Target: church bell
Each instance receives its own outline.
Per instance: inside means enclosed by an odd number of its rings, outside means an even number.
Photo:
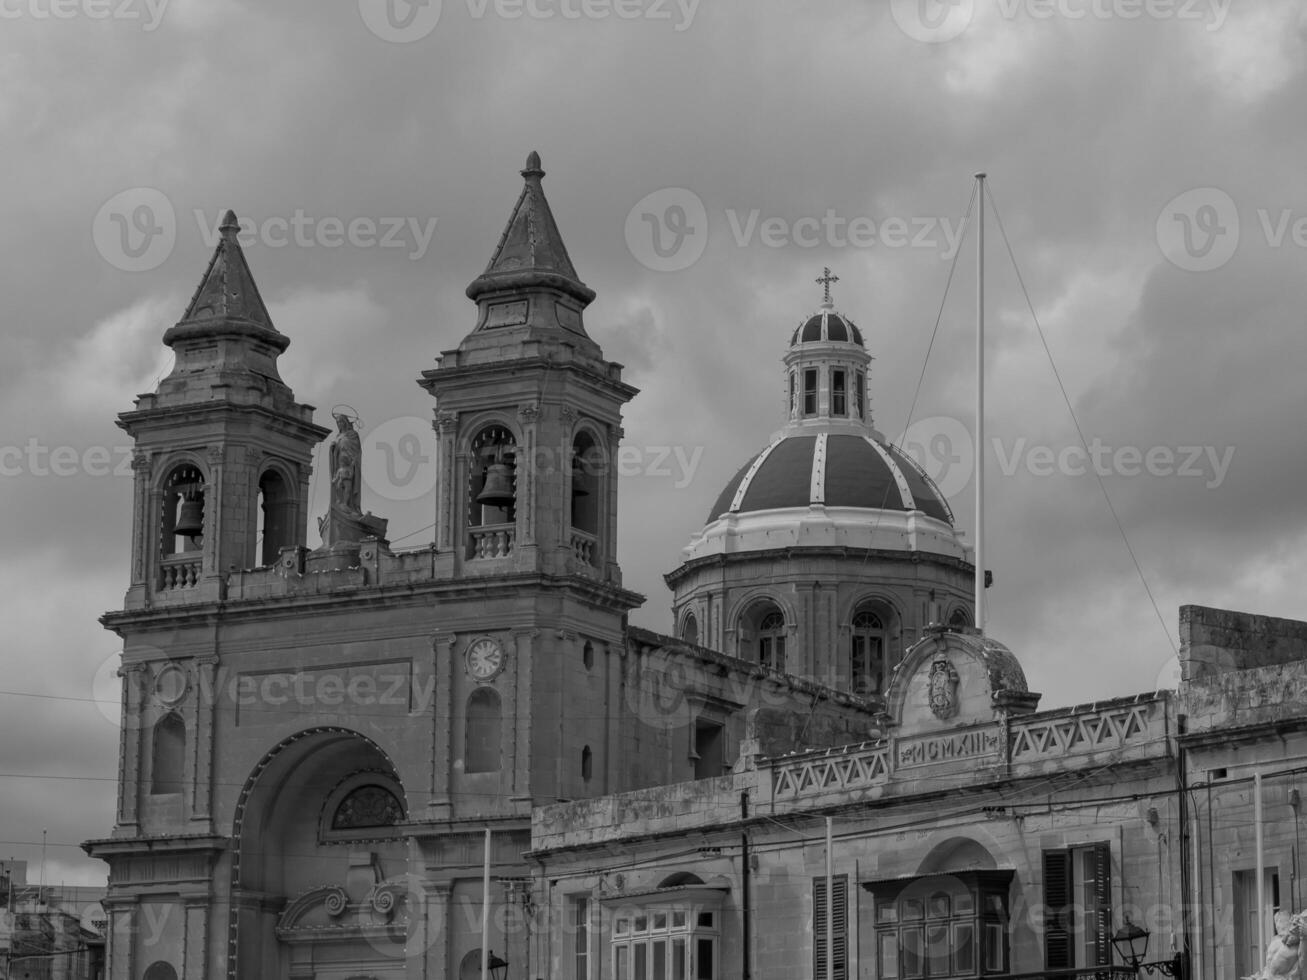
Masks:
[[[515,500],[512,484],[512,468],[501,462],[495,462],[489,466],[483,488],[476,498],[477,503],[494,507],[505,507]]]
[[[175,534],[187,537],[199,537],[203,532],[203,500],[197,496],[188,496],[183,499],[180,507],[174,529]]]
[[[576,498],[588,496],[590,492],[584,485],[585,473],[579,458],[573,460],[571,488],[572,496]]]

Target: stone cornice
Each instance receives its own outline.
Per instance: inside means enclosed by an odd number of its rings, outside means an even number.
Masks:
[[[644,603],[645,597],[635,592],[596,581],[582,575],[558,576],[525,573],[461,578],[365,587],[306,595],[300,594],[245,600],[225,600],[162,608],[108,611],[98,620],[106,628],[118,634],[148,628],[210,626],[220,623],[289,615],[302,616],[309,610],[338,612],[363,608],[393,608],[404,605],[427,606],[434,596],[444,600],[501,598],[506,590],[547,592],[568,591],[580,599],[616,612],[625,612]]]
[[[776,562],[789,562],[802,558],[824,558],[855,559],[861,562],[883,560],[904,564],[931,564],[968,573],[974,573],[974,565],[956,557],[931,552],[828,546],[811,546],[795,545],[782,548],[714,554],[688,560],[663,576],[665,583],[671,588],[694,572],[705,568],[720,567],[741,563]]]

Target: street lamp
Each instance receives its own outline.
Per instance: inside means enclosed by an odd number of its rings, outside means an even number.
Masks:
[[[1133,969],[1138,970],[1146,953],[1149,936],[1149,932],[1135,924],[1126,915],[1123,926],[1112,936],[1112,942],[1119,957]]]
[[[488,955],[487,965],[492,980],[504,980],[509,965],[507,961],[499,957],[491,950]]]
[[[1183,980],[1183,961],[1181,953],[1176,953],[1171,959],[1148,963],[1142,962],[1146,954],[1150,932],[1133,923],[1127,915],[1123,925],[1112,937],[1112,942],[1119,957],[1133,970],[1137,973],[1142,970],[1150,976],[1154,974]]]

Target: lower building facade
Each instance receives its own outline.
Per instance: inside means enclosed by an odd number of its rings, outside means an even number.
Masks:
[[[530,976],[584,980],[792,980],[796,978],[908,980],[1028,976],[1135,976],[1125,935],[1135,933],[1137,962],[1152,974],[1223,980],[1259,974],[1267,946],[1279,934],[1293,938],[1290,917],[1301,909],[1299,786],[1307,768],[1307,624],[1187,605],[1181,610],[1181,688],[1040,712],[1012,653],[973,631],[935,628],[908,651],[888,690],[878,732],[864,743],[773,758],[759,756],[728,777],[540,808],[534,813],[532,843],[538,906]],[[1263,874],[1256,874],[1259,836]]]

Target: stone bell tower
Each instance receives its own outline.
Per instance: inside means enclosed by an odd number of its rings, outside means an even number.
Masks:
[[[138,396],[134,410],[120,414],[117,424],[135,439],[131,582],[124,606],[128,609],[212,601],[224,598],[224,581],[230,570],[274,564],[281,548],[305,545],[311,453],[328,431],[312,422],[312,407],[298,403],[278,374],[277,359],[291,341],[274,327],[237,239],[239,225],[233,211],[224,217],[219,244],[181,320],[162,338],[175,354],[173,369],[153,393]]]
[[[466,290],[478,308],[476,325],[455,350],[443,353],[439,368],[424,372],[420,384],[436,398],[441,480],[438,492],[437,547],[451,574],[534,573],[582,576],[615,588],[622,584],[616,557],[617,480],[614,463],[621,434],[620,409],[638,392],[621,380],[621,365],[606,360],[583,326],[583,312],[596,295],[577,276],[543,191],[540,157],[532,152],[522,173],[525,185],[487,268]]]

